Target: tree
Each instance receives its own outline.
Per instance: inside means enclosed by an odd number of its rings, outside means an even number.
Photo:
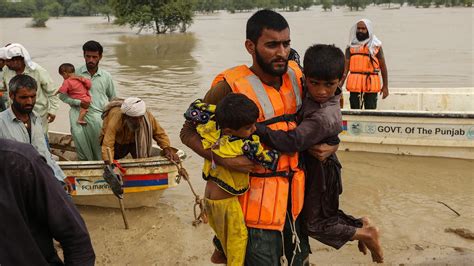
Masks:
[[[365,0],[347,0],[346,3],[346,4],[350,9],[352,12],[355,9],[357,12],[360,9],[365,9],[365,8],[367,4]]]
[[[321,0],[322,7],[324,11],[328,11],[328,10],[332,11],[332,0]]]
[[[305,10],[312,6],[314,3],[314,1],[312,0],[299,0],[298,5],[299,6]]]
[[[59,3],[55,1],[51,1],[53,2],[48,3],[45,8],[46,12],[48,12],[48,14],[53,16],[57,18],[63,14],[64,10],[63,6]]]
[[[49,17],[48,13],[44,11],[39,11],[41,12],[35,12],[33,15],[31,27],[46,27],[46,22],[49,18]]]
[[[193,10],[193,4],[188,0],[115,0],[113,7],[117,18],[116,22],[121,25],[129,24],[132,27],[138,27],[139,29],[138,34],[144,29],[151,29],[158,34],[179,30],[181,32],[185,32],[191,23],[194,15]]]
[[[195,6],[194,10],[199,12],[208,13],[213,13],[213,12],[222,8],[222,1],[220,0],[197,0]]]

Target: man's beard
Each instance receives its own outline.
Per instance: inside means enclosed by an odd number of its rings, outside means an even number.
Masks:
[[[138,130],[140,126],[140,123],[135,123],[130,120],[131,119],[126,119],[125,121],[127,126],[130,131],[134,132]]]
[[[270,63],[266,63],[263,59],[258,52],[257,48],[255,51],[256,57],[257,62],[258,64],[264,72],[273,76],[281,76],[287,72],[288,64],[288,60],[286,60],[285,65],[286,66],[282,69],[275,69],[272,67],[273,59]]]
[[[94,70],[98,68],[98,63],[95,64],[91,63],[87,63],[86,66],[88,70]]]
[[[20,103],[19,103],[15,101],[12,102],[12,107],[17,111],[22,114],[30,114],[33,110],[34,105],[30,106],[33,108],[29,109],[23,108]]]
[[[357,37],[358,41],[363,41],[369,38],[369,33],[357,32],[356,35],[356,39]]]

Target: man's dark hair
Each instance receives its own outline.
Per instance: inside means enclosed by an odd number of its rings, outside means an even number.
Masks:
[[[289,26],[285,18],[280,14],[274,11],[266,9],[264,9],[256,12],[248,19],[246,29],[246,38],[250,40],[255,44],[257,44],[258,39],[261,35],[264,29],[274,30],[279,32],[289,27]]]
[[[327,81],[335,79],[341,79],[343,75],[344,71],[345,59],[342,50],[334,45],[317,44],[308,48],[304,56],[303,66],[304,70],[304,75],[309,78],[313,78]]]
[[[102,46],[99,42],[92,40],[90,40],[84,44],[82,48],[84,53],[87,51],[98,52],[99,52],[99,55],[102,55],[103,51],[103,47]]]
[[[74,65],[73,65],[69,63],[64,63],[60,65],[58,70],[59,74],[68,73],[74,73],[75,71]]]
[[[230,93],[220,101],[217,105],[215,113],[216,121],[221,129],[228,128],[235,130],[238,130],[244,126],[249,125],[256,122],[258,118],[259,114],[259,110],[256,104],[246,96],[244,94],[236,93]]]
[[[37,83],[33,77],[23,74],[19,74],[12,78],[9,83],[9,90],[14,96],[18,90],[22,88],[26,88],[30,90],[37,90]]]

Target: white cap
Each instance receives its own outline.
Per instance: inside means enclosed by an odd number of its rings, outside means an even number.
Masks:
[[[3,48],[6,48],[6,59],[13,59],[11,58],[20,56],[24,58],[24,61],[27,66],[33,70],[36,69],[37,64],[33,62],[30,55],[26,49],[20,44],[16,43],[13,43]]]
[[[139,117],[145,115],[146,111],[146,106],[144,101],[139,98],[135,97],[130,97],[125,99],[121,106],[121,112],[126,115],[128,116],[135,117]]]
[[[4,59],[3,60],[7,59],[6,50],[7,50],[6,47],[1,47],[0,50],[0,59]]]

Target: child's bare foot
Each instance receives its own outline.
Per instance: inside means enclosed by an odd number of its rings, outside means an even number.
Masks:
[[[383,257],[383,251],[379,241],[379,231],[378,227],[370,226],[364,229],[368,230],[367,231],[369,237],[368,237],[363,241],[367,248],[370,250],[373,261],[379,263],[383,263],[384,258]]]
[[[369,218],[365,217],[360,218],[361,222],[362,220],[363,226],[363,227],[367,227],[371,226],[371,222]]]
[[[78,120],[77,123],[81,125],[87,125],[87,122],[83,120]]]
[[[211,257],[211,262],[215,264],[227,264],[227,259],[224,253],[216,249],[215,249]]]
[[[359,251],[365,255],[367,254],[367,247],[363,241],[359,240],[358,243],[358,247]]]

